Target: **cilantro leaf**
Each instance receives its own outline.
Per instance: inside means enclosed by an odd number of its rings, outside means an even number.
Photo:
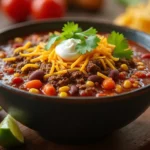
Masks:
[[[46,50],[49,50],[54,43],[61,38],[60,37],[59,35],[52,34],[54,35],[51,35],[47,45],[45,47]]]
[[[75,33],[75,35],[80,36],[86,37],[91,35],[95,35],[97,32],[97,30],[92,27],[88,29],[85,31],[81,32],[77,33],[79,32]]]
[[[142,1],[143,0],[116,0],[119,2],[124,5],[128,5],[126,6],[131,5],[135,5]]]
[[[76,24],[73,22],[67,22],[67,25],[66,23],[62,29],[63,32],[76,32],[78,29],[78,24]]]
[[[73,22],[67,22],[67,25],[66,23],[62,29],[63,33],[62,32],[62,37],[64,37],[68,39],[74,36],[74,33],[80,30],[81,30],[78,26],[78,24],[76,24]]]
[[[108,43],[112,44],[116,46],[113,53],[113,56],[120,58],[122,58],[131,59],[131,58],[133,54],[132,50],[129,48],[128,42],[124,36],[124,35],[114,31],[108,36]]]
[[[79,53],[84,54],[87,52],[89,52],[93,50],[93,49],[97,47],[97,43],[101,40],[95,35],[92,35],[90,36],[86,39],[80,43],[78,45],[77,43],[76,49]]]
[[[92,27],[86,30],[87,31],[82,31],[82,29],[78,27],[78,24],[76,24],[73,22],[67,22],[62,29],[62,33],[59,35],[52,35],[49,40],[46,46],[45,47],[46,50],[49,50],[54,43],[58,40],[64,40],[68,39],[73,38],[77,40],[79,40],[82,42],[78,44],[77,43],[76,49],[79,53],[84,54],[91,51],[95,48],[96,48],[97,44],[100,40],[99,39],[96,35],[97,31],[96,29]]]

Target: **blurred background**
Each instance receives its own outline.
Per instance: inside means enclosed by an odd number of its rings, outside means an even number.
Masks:
[[[112,23],[114,23],[118,25],[126,26],[149,33],[150,33],[150,1],[146,0],[0,0],[1,5],[0,12],[0,28],[2,28],[15,23],[32,20],[39,20],[48,18],[49,19],[53,18],[68,17],[80,17],[89,19],[92,18],[99,20],[108,21]]]

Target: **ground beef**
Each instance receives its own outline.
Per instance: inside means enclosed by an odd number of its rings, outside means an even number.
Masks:
[[[45,74],[48,74],[50,71],[51,67],[51,63],[47,63],[47,64],[43,62],[43,63],[40,64],[40,68],[43,72],[44,71]]]
[[[56,88],[58,88],[69,84],[70,82],[69,73],[65,73],[67,74],[59,75],[55,75],[51,76],[48,78],[48,82],[54,86]]]
[[[96,74],[96,73],[101,71],[101,69],[96,63],[95,65],[95,61],[89,61],[89,62],[86,68],[87,72],[92,74]]]
[[[96,87],[86,87],[85,89],[80,91],[80,94],[83,96],[95,96],[95,95],[98,91]],[[81,88],[80,87],[80,89],[81,89]]]
[[[25,59],[22,61],[17,63],[16,70],[16,72],[21,73],[21,68],[29,62],[29,61]],[[27,70],[27,72],[28,72],[28,71]]]
[[[136,66],[135,62],[133,60],[121,59],[115,63],[117,69],[118,68],[122,65],[120,64],[125,64],[131,68],[135,68]]]

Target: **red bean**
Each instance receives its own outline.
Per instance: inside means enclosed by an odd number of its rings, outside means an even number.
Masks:
[[[144,54],[140,57],[142,58],[146,58],[150,59],[150,53],[145,53],[147,54]]]
[[[12,79],[12,83],[17,85],[22,83],[23,81],[23,79],[19,77],[15,77]]]
[[[114,81],[118,81],[119,77],[119,71],[117,70],[111,70],[108,76],[112,78]]]
[[[72,95],[73,96],[78,95],[79,91],[78,87],[74,85],[73,84],[70,88],[69,92],[71,96]]]
[[[41,70],[37,70],[33,72],[32,72],[29,77],[29,80],[33,80],[38,79],[39,80],[43,80],[44,72]]]
[[[94,82],[102,82],[102,78],[96,75],[92,75],[88,77],[88,80]]]

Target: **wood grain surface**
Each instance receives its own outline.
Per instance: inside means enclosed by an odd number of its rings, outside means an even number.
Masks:
[[[141,115],[138,119],[131,123],[127,126],[115,132],[104,139],[96,143],[90,144],[89,140],[89,144],[83,145],[64,145],[55,143],[48,141],[45,140],[41,137],[34,131],[20,124],[19,125],[22,132],[25,138],[25,143],[22,147],[18,148],[10,149],[11,150],[150,150],[150,107],[145,113]],[[116,4],[111,0],[105,0],[105,7],[102,11],[95,14],[91,14],[86,12],[76,12],[72,11],[67,14],[67,16],[80,17],[91,17],[100,20],[112,21],[114,18],[124,10],[124,8]],[[0,14],[0,29],[12,24],[1,12]],[[0,122],[5,115],[5,112],[1,110],[0,115]],[[0,150],[7,150],[1,147],[0,147]]]
[[[25,138],[25,143],[22,147],[18,148],[10,149],[8,150],[150,150],[150,108],[148,109],[147,109],[145,113],[144,113],[137,119],[133,122],[131,123],[127,126],[117,131],[106,137],[98,142],[94,143],[91,144],[89,140],[89,142],[86,142],[90,144],[82,145],[66,145],[54,143],[50,141],[45,140],[41,137],[34,131],[20,124],[19,125],[22,132]],[[2,119],[5,115],[4,111],[0,111],[0,119]],[[0,147],[0,150],[7,150],[1,147]]]

